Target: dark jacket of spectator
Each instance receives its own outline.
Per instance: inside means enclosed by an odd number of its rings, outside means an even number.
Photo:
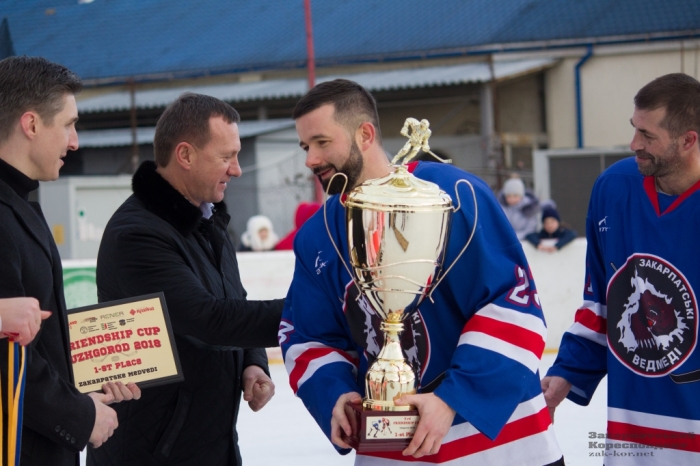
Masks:
[[[548,206],[543,209],[542,219],[543,223],[543,229],[538,233],[532,233],[526,236],[526,240],[537,247],[541,244],[542,240],[549,239],[556,239],[557,241],[553,246],[558,250],[572,241],[577,237],[576,231],[561,226],[559,212],[552,206]]]

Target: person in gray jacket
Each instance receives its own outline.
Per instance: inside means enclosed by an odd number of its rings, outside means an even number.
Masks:
[[[540,212],[540,203],[536,196],[531,192],[525,189],[523,181],[519,178],[510,178],[504,183],[503,188],[498,195],[498,201],[515,232],[519,240],[523,240],[528,234],[537,232],[538,222],[538,215]]]

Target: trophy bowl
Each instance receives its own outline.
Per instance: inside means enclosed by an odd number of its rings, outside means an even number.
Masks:
[[[394,400],[405,394],[415,394],[415,372],[405,359],[398,339],[406,317],[417,310],[423,299],[427,296],[442,265],[452,209],[452,199],[435,184],[421,180],[410,174],[403,164],[388,176],[366,182],[352,191],[345,202],[349,258],[354,280],[360,291],[369,301],[375,311],[383,320],[381,328],[385,336],[384,345],[375,362],[369,369],[366,380],[366,398],[363,404],[366,409],[385,411],[406,411],[414,408],[408,406],[395,406]]]

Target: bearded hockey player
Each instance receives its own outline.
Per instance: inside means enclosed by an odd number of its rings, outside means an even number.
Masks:
[[[412,441],[404,451],[357,454],[356,465],[422,464],[543,466],[563,463],[539,384],[538,367],[544,346],[546,329],[535,286],[521,246],[489,187],[476,177],[449,165],[420,162],[408,165],[416,177],[435,182],[455,200],[455,182],[463,178],[471,182],[476,192],[479,222],[471,245],[433,294],[434,303],[426,299],[408,321],[401,337],[407,357],[418,373],[419,394],[402,396],[396,403],[417,406],[421,417]],[[340,431],[351,433],[344,409],[346,402],[359,403],[364,392],[365,373],[382,345],[380,320],[367,298],[356,299],[358,292],[335,250],[324,225],[323,212],[318,212],[299,230],[294,243],[296,262],[293,282],[286,301],[279,336],[292,387],[327,436],[344,455],[350,448],[341,438]],[[348,80],[336,80],[316,85],[297,105],[294,114],[301,147],[307,152],[307,164],[334,196],[327,201],[328,224],[336,244],[347,244],[344,209],[339,200],[343,187],[329,181],[337,171],[348,175],[348,190],[367,180],[388,175],[391,169],[382,146],[375,100],[364,88]],[[467,201],[453,217],[445,262],[452,263],[466,242],[474,224],[474,204]]]
[[[557,360],[541,383],[551,412],[566,397],[581,405],[587,405],[602,377],[608,375],[608,415],[607,438],[597,441],[606,444],[604,465],[681,465],[700,464],[700,355],[695,353],[698,333],[698,304],[693,288],[700,283],[700,268],[697,233],[700,229],[700,152],[698,144],[700,129],[700,82],[684,74],[669,74],[656,79],[641,89],[634,99],[635,108],[631,121],[635,133],[630,146],[637,156],[617,162],[601,175],[593,188],[587,219],[587,267],[583,306],[576,312],[575,323],[564,335]]]

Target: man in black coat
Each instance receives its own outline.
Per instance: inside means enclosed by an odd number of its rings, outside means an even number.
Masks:
[[[0,62],[0,298],[23,296],[36,298],[41,309],[53,311],[28,349],[21,452],[21,465],[78,466],[80,452],[88,442],[97,447],[107,440],[117,426],[116,413],[105,404],[115,401],[114,395],[101,393],[81,394],[73,385],[61,262],[55,243],[38,204],[28,201],[29,193],[38,188],[39,181],[56,180],[68,150],[79,148],[75,125],[78,116],[74,95],[82,88],[79,78],[64,67],[36,57],[10,57]],[[0,340],[1,381],[6,382],[8,345]],[[125,392],[138,393],[138,388],[132,384],[131,390],[121,387]]]
[[[88,451],[88,465],[146,465],[169,464],[201,466],[228,466],[242,464],[237,443],[236,422],[241,394],[254,411],[262,408],[274,393],[264,349],[253,349],[276,346],[283,300],[248,301],[240,280],[234,245],[225,230],[230,218],[223,200],[227,182],[241,174],[237,159],[241,146],[237,124],[240,116],[232,107],[215,98],[194,94],[184,94],[164,111],[157,124],[154,145],[156,162],[145,161],[134,175],[132,183],[134,194],[117,210],[106,227],[98,254],[97,271],[98,297],[102,301],[164,291],[185,381],[144,389],[140,401],[116,407],[121,427],[104,447]]]

